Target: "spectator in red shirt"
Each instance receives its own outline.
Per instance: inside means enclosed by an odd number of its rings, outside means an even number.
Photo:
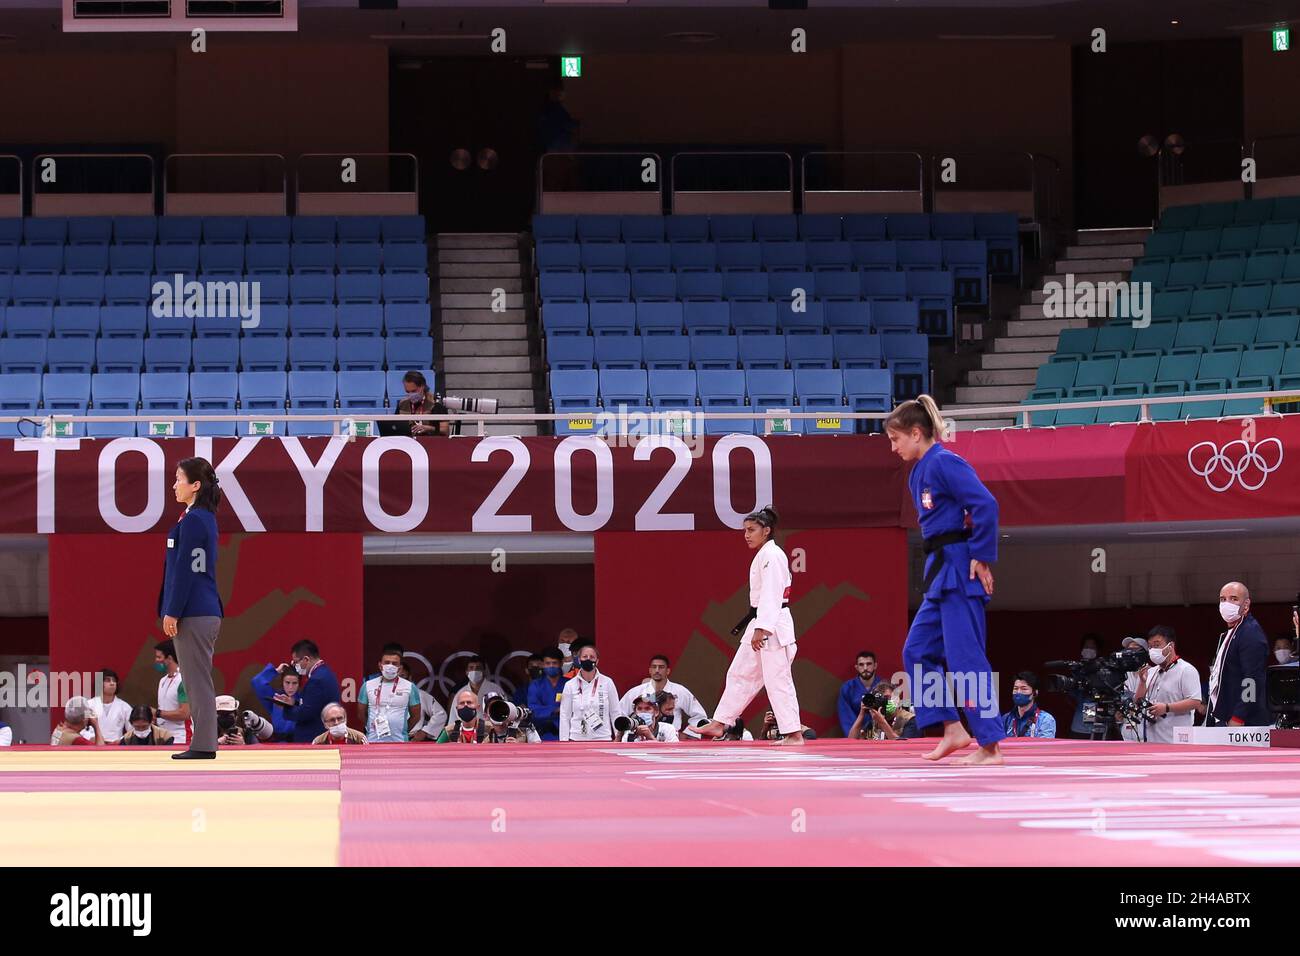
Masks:
[[[98,720],[84,697],[74,697],[69,699],[65,707],[64,719],[53,731],[50,742],[52,746],[103,745],[104,741]],[[82,731],[90,727],[94,733],[93,741],[81,736]]]

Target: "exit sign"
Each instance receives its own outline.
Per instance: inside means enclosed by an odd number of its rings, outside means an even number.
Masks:
[[[563,78],[574,78],[581,77],[582,73],[582,62],[580,56],[561,57],[561,70]]]
[[[1281,28],[1272,30],[1272,48],[1274,52],[1281,52],[1288,51],[1290,47],[1290,33],[1289,28]]]

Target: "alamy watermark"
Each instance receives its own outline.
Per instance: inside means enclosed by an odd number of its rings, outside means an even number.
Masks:
[[[19,663],[14,671],[0,671],[0,709],[36,709],[63,708],[73,698],[103,698],[103,672],[80,672],[46,671]]]
[[[1075,281],[1075,274],[1067,273],[1063,284],[1055,279],[1044,284],[1043,315],[1049,319],[1072,318],[1132,318],[1134,328],[1144,328],[1150,325],[1153,291],[1151,282],[1114,281],[1110,282]]]
[[[959,671],[925,671],[917,664],[910,674],[902,670],[893,675],[892,681],[900,690],[904,699],[910,701],[912,707],[922,707],[940,709],[960,708],[978,713],[980,717],[996,717],[1000,715],[997,672],[988,671],[967,672]]]
[[[182,274],[175,274],[171,283],[160,281],[154,283],[151,290],[153,297],[151,312],[155,318],[186,317],[239,318],[242,329],[257,328],[260,324],[260,282],[240,280],[186,280]]]

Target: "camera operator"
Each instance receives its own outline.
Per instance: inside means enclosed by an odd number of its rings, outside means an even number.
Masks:
[[[1012,689],[1013,709],[1001,716],[1007,737],[1056,738],[1056,720],[1051,714],[1039,709],[1037,700],[1040,684],[1036,673],[1023,671],[1017,674]]]
[[[413,370],[405,373],[403,377],[403,386],[406,396],[398,402],[395,413],[401,415],[448,415],[448,409],[430,390],[424,375],[418,371]],[[409,435],[413,437],[447,436],[449,421],[422,421],[416,420],[408,423],[403,421],[385,423],[394,426],[391,433],[399,435]]]
[[[219,746],[243,745],[253,745],[272,738],[274,732],[272,724],[249,709],[239,714],[239,701],[231,695],[220,695],[215,700],[217,718]]]
[[[1115,720],[1119,727],[1121,739],[1128,742],[1141,742],[1141,730],[1125,720],[1122,714],[1116,713]],[[1150,667],[1149,663],[1138,671],[1128,673],[1125,678],[1124,689],[1124,697],[1136,699],[1135,696],[1139,681]],[[1128,650],[1134,648],[1140,649],[1144,655],[1148,654],[1149,646],[1146,639],[1134,636],[1124,637],[1121,643],[1121,650]]]
[[[1158,624],[1150,630],[1147,638],[1151,666],[1140,673],[1135,696],[1136,701],[1149,700],[1152,705],[1141,728],[1145,742],[1162,743],[1175,743],[1175,727],[1193,725],[1195,712],[1202,709],[1200,678],[1196,668],[1178,656],[1174,628]]]
[[[500,695],[493,693],[483,697],[483,718],[485,743],[541,743],[541,737],[533,724],[531,712],[525,707],[519,707]]]
[[[891,740],[912,739],[922,736],[915,722],[915,714],[888,681],[881,681],[861,699],[858,715],[850,728],[849,739]]]
[[[667,696],[661,691],[650,690],[635,698],[630,715],[615,717],[615,729],[619,734],[618,741],[626,743],[655,742],[679,742],[680,738],[676,728],[668,721],[663,718],[661,707],[663,700]]]

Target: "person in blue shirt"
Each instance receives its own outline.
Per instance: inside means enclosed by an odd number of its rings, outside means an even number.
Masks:
[[[1013,709],[1000,716],[1007,737],[1056,738],[1056,720],[1050,713],[1040,710],[1037,699],[1040,685],[1036,673],[1023,671],[1016,675],[1012,689]]]
[[[340,686],[337,676],[321,658],[318,646],[312,641],[303,639],[294,644],[291,650],[292,665],[283,664],[278,668],[282,674],[296,672],[303,681],[300,691],[292,698],[284,694],[277,695],[272,699],[284,706],[284,716],[294,724],[288,739],[292,742],[310,744],[325,731],[322,713],[326,705],[340,702]]]
[[[173,488],[177,502],[186,505],[186,511],[168,533],[162,585],[158,600],[158,612],[165,635],[173,640],[189,698],[193,731],[187,751],[172,754],[173,759],[215,759],[217,748],[217,720],[212,663],[224,610],[216,582],[218,535],[215,513],[222,498],[213,466],[204,458],[183,459],[176,468]]]
[[[973,733],[980,749],[958,762],[971,765],[1004,763],[998,743],[1005,735],[999,716],[992,671],[985,649],[985,607],[994,589],[990,565],[997,558],[998,504],[966,461],[940,444],[947,428],[932,397],[923,394],[896,407],[884,424],[892,449],[904,462],[915,462],[907,481],[917,512],[926,560],[923,601],[913,620],[904,647],[904,664],[910,681],[917,725],[922,729],[942,722],[943,738],[924,758],[937,761],[969,745]],[[955,707],[960,701],[971,733],[962,726]]]
[[[521,707],[527,707],[528,690],[532,682],[543,676],[543,667],[541,655],[533,652],[528,658],[526,672],[529,679],[521,681],[511,698],[514,704]]]
[[[864,650],[857,654],[855,662],[856,676],[843,684],[840,690],[837,703],[837,715],[844,733],[847,737],[861,710],[861,701],[866,694],[883,681],[877,674],[877,658],[875,652]]]
[[[256,695],[269,715],[274,732],[274,740],[287,742],[290,738],[296,724],[286,716],[284,704],[275,699],[277,695],[272,683],[277,676],[281,676],[282,684],[282,691],[279,696],[290,699],[296,699],[301,681],[299,675],[291,670],[281,675],[274,664],[267,664],[263,670],[252,677],[250,683]]]
[[[526,705],[532,713],[535,728],[544,740],[559,741],[558,725],[560,698],[567,680],[562,673],[562,654],[558,647],[547,647],[541,653],[542,675],[528,685]]]

